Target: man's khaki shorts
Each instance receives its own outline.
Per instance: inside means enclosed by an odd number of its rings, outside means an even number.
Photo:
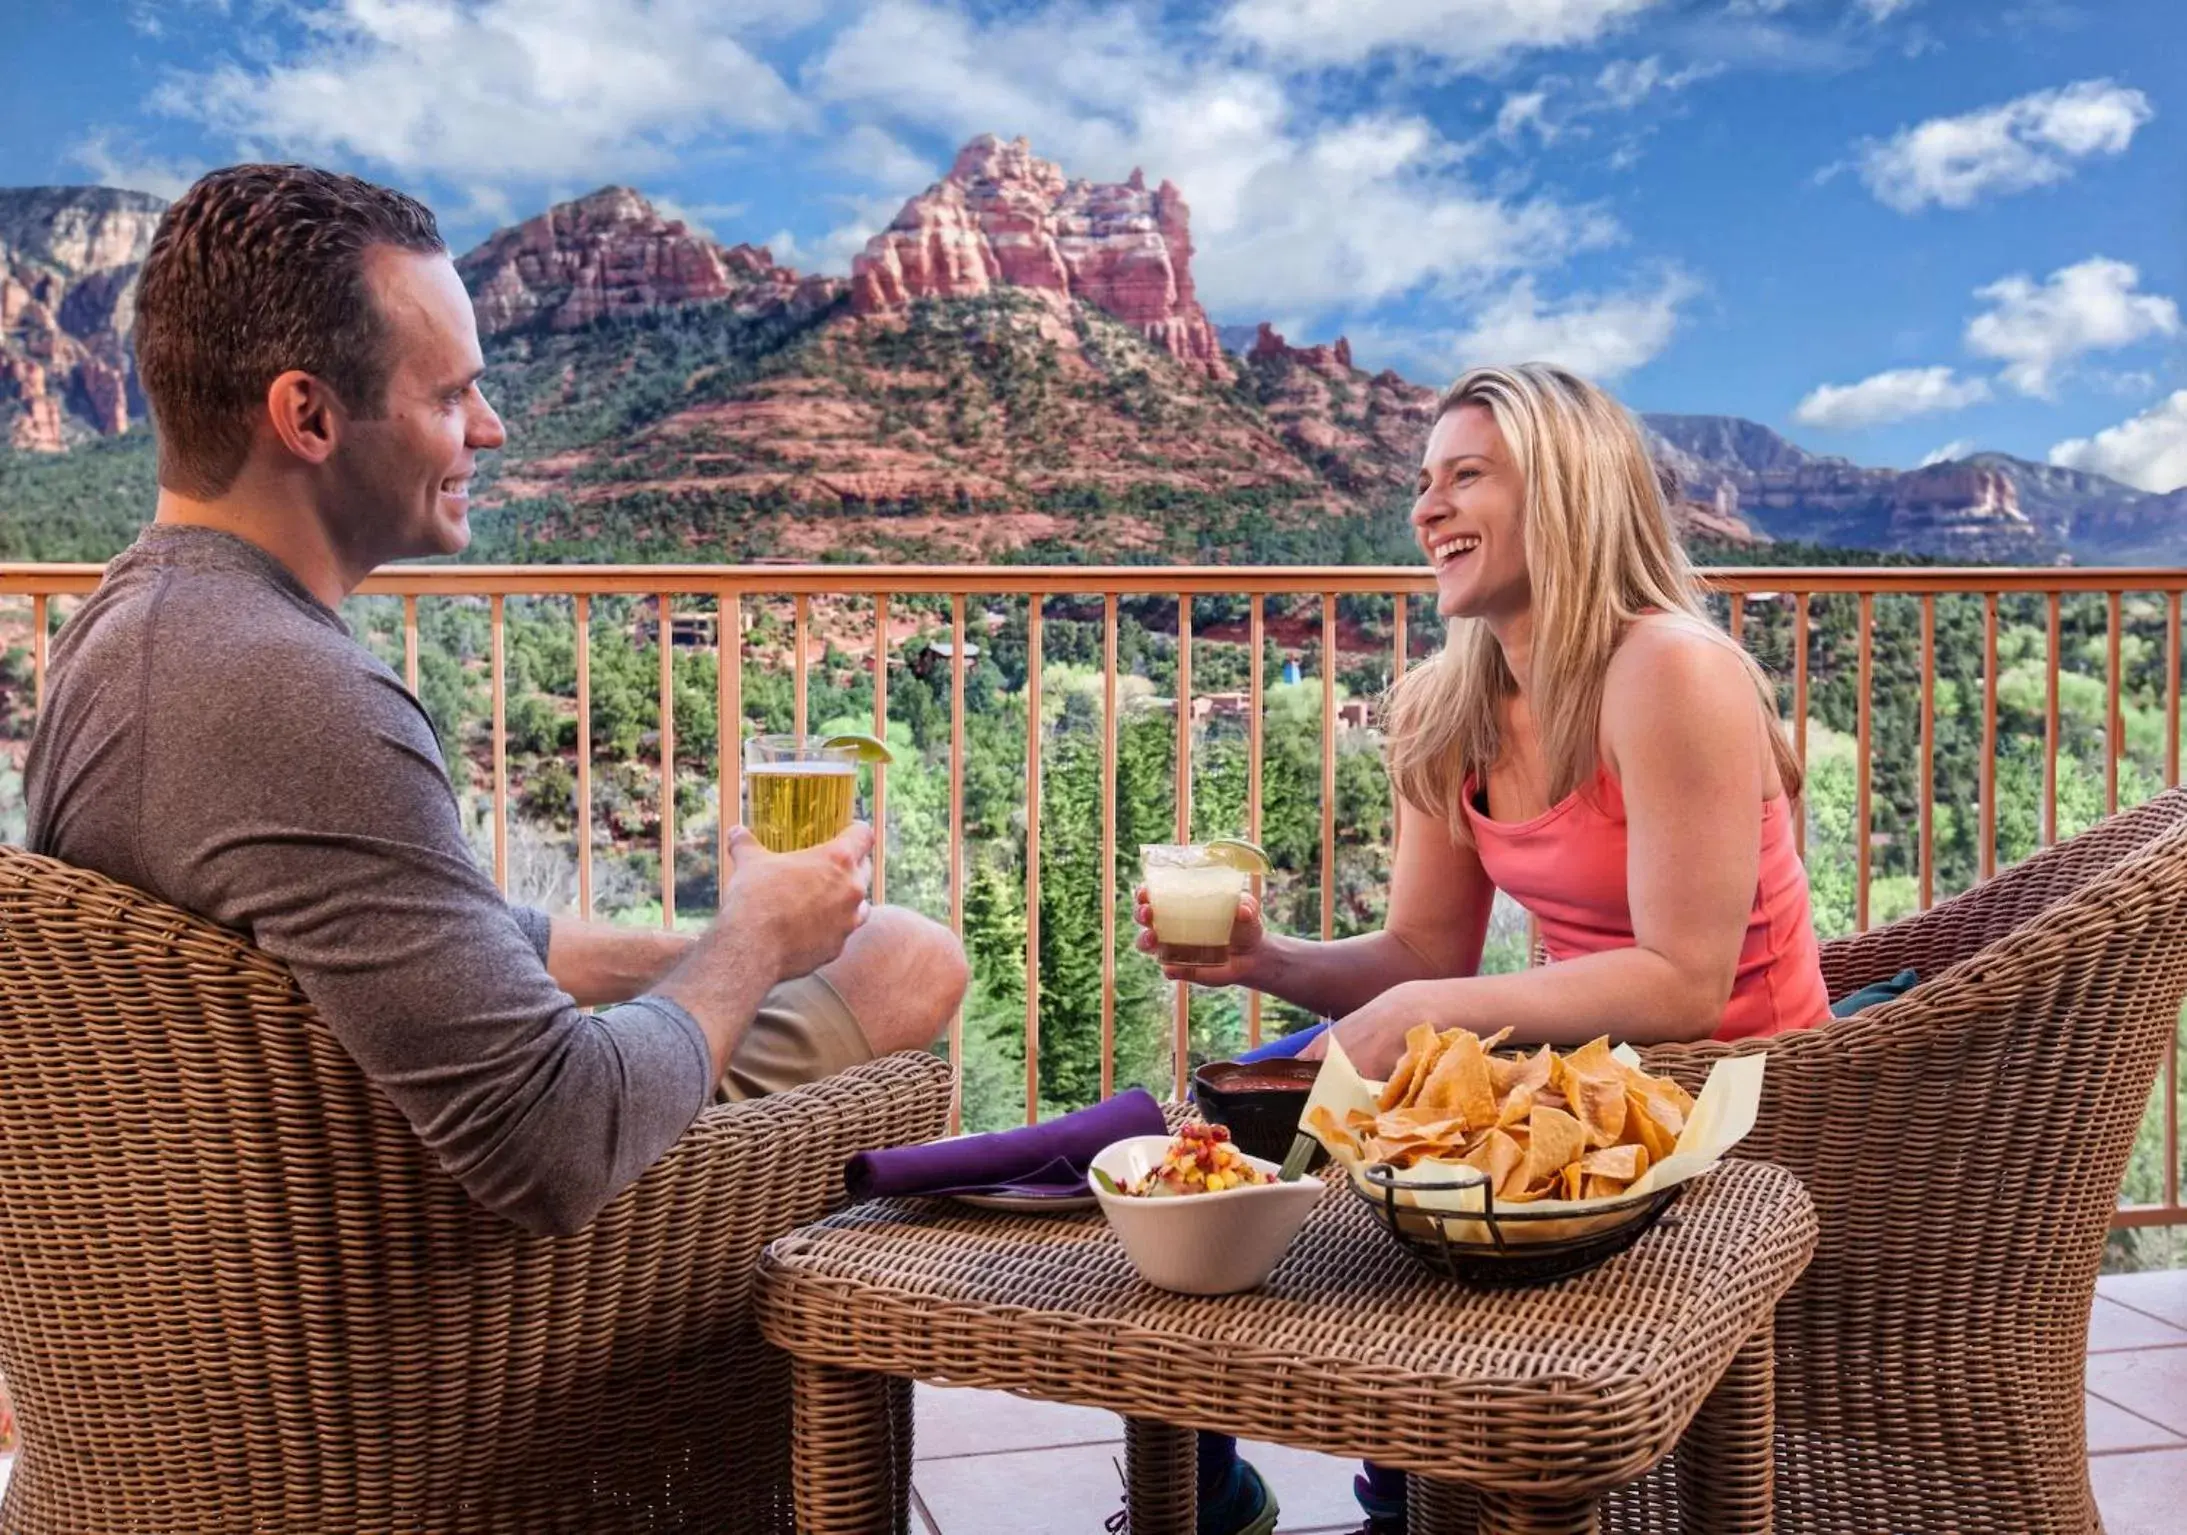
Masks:
[[[716,1094],[717,1101],[738,1101],[793,1088],[873,1059],[873,1052],[861,1026],[836,989],[823,976],[812,974],[778,984],[767,994],[756,1017],[736,1047]]]

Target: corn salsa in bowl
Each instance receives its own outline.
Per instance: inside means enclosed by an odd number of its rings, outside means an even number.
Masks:
[[[1095,1157],[1088,1179],[1109,1224],[1136,1270],[1150,1284],[1180,1293],[1210,1295],[1254,1289],[1269,1277],[1326,1188],[1320,1179],[1280,1180],[1278,1165],[1237,1150],[1221,1127],[1194,1123],[1177,1136],[1143,1135],[1113,1143]]]

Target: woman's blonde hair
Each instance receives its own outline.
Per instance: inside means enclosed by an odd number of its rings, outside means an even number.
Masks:
[[[1650,611],[1685,616],[1696,628],[1738,652],[1754,683],[1786,794],[1797,800],[1801,773],[1777,723],[1773,688],[1757,664],[1708,618],[1699,584],[1671,527],[1664,485],[1634,419],[1605,392],[1555,365],[1533,364],[1470,369],[1443,393],[1436,416],[1475,404],[1489,410],[1523,479],[1523,544],[1531,585],[1530,705],[1538,727],[1552,804],[1583,787],[1596,771],[1602,690],[1613,651],[1628,626]],[[1445,815],[1459,838],[1467,835],[1462,799],[1468,775],[1484,778],[1500,751],[1497,705],[1517,687],[1497,639],[1481,619],[1453,619],[1443,651],[1406,675],[1387,699],[1388,767],[1398,792],[1414,804]]]

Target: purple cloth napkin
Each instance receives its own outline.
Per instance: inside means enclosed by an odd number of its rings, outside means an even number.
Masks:
[[[1053,1197],[1084,1192],[1092,1158],[1112,1143],[1137,1135],[1166,1133],[1166,1119],[1156,1100],[1143,1089],[1132,1089],[1101,1103],[1038,1124],[1009,1131],[857,1153],[846,1164],[847,1191],[856,1199],[910,1195],[1002,1193]]]

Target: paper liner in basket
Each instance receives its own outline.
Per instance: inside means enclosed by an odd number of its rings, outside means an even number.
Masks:
[[[1528,1219],[1499,1223],[1505,1244],[1521,1244],[1572,1239],[1611,1228],[1642,1213],[1639,1207],[1603,1210],[1705,1174],[1753,1128],[1759,1107],[1767,1056],[1759,1054],[1721,1059],[1714,1065],[1671,1153],[1613,1198],[1570,1201],[1543,1199],[1498,1207],[1498,1213],[1525,1212]],[[1316,1108],[1327,1108],[1338,1125],[1353,1111],[1375,1112],[1383,1085],[1362,1078],[1334,1037],[1301,1118],[1300,1130],[1315,1136],[1352,1178],[1356,1187],[1379,1203],[1391,1196],[1365,1178],[1365,1163],[1349,1140],[1324,1136],[1312,1128]],[[1395,1189],[1399,1224],[1411,1234],[1459,1242],[1494,1245],[1495,1235],[1484,1221],[1407,1217],[1406,1210],[1433,1212],[1440,1217],[1483,1211],[1483,1184],[1448,1191]],[[1476,1170],[1453,1160],[1423,1160],[1397,1174],[1402,1182],[1461,1182],[1479,1178]],[[1612,1056],[1635,1069],[1643,1064],[1629,1046],[1618,1046]]]

